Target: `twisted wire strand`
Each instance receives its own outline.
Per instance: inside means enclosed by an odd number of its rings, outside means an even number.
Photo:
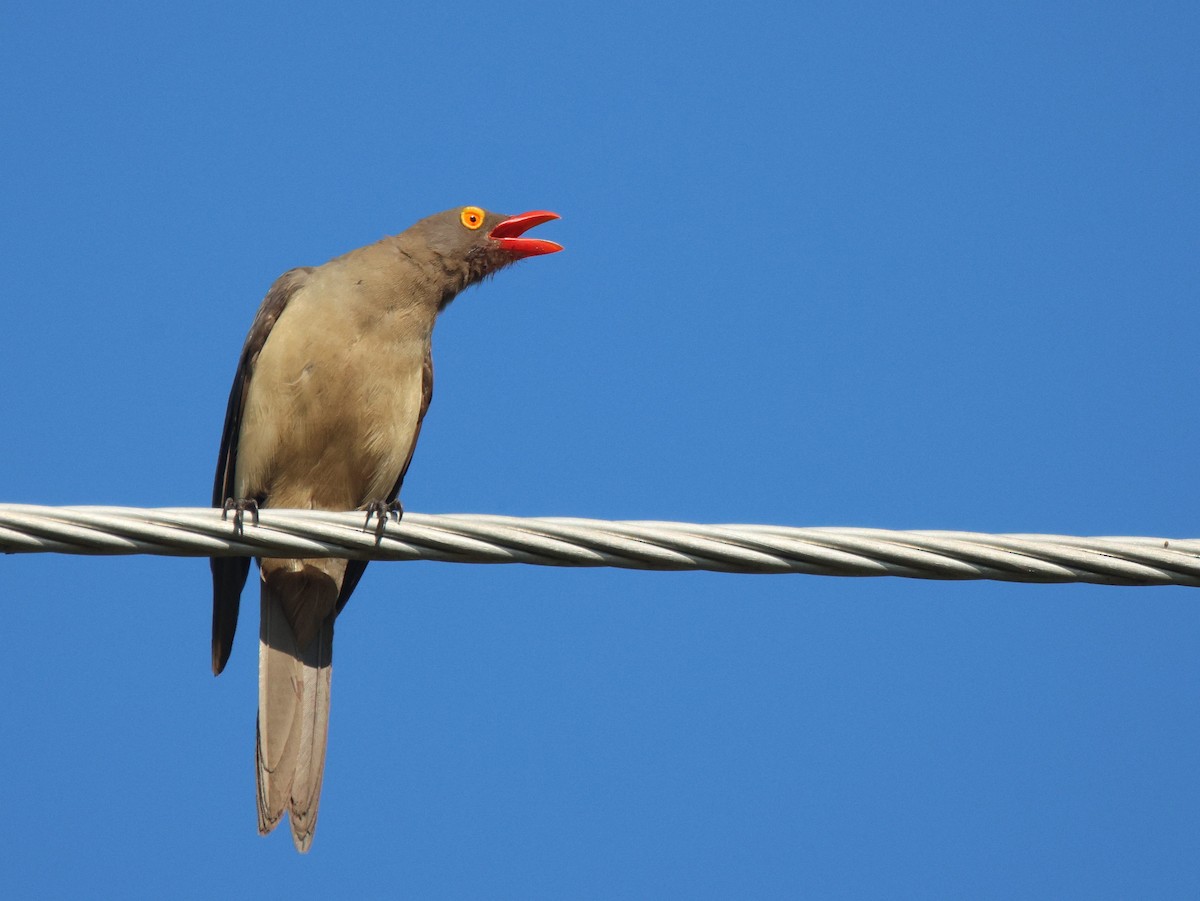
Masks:
[[[368,525],[364,513],[267,509],[244,516],[241,530],[219,510],[204,508],[57,507],[0,503],[0,550],[7,554],[41,552],[106,555],[337,557],[377,560],[432,560],[463,563],[519,563],[553,566],[604,566],[648,570],[705,570],[736,573],[796,573],[843,576],[896,576],[927,579],[976,579],[1044,583],[1082,582],[1117,585],[1200,585],[1200,539],[1070,536],[759,525],[715,525],[645,521],[608,521],[573,518],[530,518],[469,514],[437,515],[409,513],[401,523],[389,522],[378,537],[376,520]]]

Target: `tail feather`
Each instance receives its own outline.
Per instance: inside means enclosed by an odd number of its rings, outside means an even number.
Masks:
[[[293,841],[300,852],[308,851],[315,831],[326,750],[330,702],[333,614],[326,617],[304,648],[298,648],[295,634],[284,612],[281,598],[289,587],[264,578],[261,591],[259,705],[256,746],[259,832],[265,835],[275,827],[286,810],[289,814]]]

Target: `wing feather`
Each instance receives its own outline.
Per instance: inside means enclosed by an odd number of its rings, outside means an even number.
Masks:
[[[271,287],[258,310],[242,350],[229,397],[218,457],[212,499],[213,507],[223,507],[227,500],[250,500],[236,497],[235,475],[241,424],[247,395],[256,362],[276,322],[288,303],[304,283],[312,267],[302,267],[285,272]],[[214,674],[220,674],[228,661],[236,629],[241,593],[249,571],[250,557],[222,557],[210,559],[213,582],[212,665]],[[253,498],[259,502],[265,499]]]

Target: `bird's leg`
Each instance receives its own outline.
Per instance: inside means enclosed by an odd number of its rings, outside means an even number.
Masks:
[[[366,517],[364,525],[364,530],[369,527],[372,516],[378,517],[378,522],[375,531],[377,545],[381,540],[388,518],[393,518],[397,523],[401,521],[403,514],[403,507],[398,498],[387,502],[376,500],[365,505]]]
[[[253,498],[243,498],[235,499],[231,497],[226,499],[222,508],[222,521],[226,520],[230,511],[234,512],[233,522],[235,534],[243,534],[243,518],[246,511],[250,511],[255,526],[259,525],[259,506],[257,500]]]

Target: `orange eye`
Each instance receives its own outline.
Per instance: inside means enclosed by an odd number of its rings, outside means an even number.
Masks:
[[[481,227],[484,221],[485,216],[485,212],[479,207],[470,206],[463,208],[460,214],[460,221],[468,229],[475,230]]]

